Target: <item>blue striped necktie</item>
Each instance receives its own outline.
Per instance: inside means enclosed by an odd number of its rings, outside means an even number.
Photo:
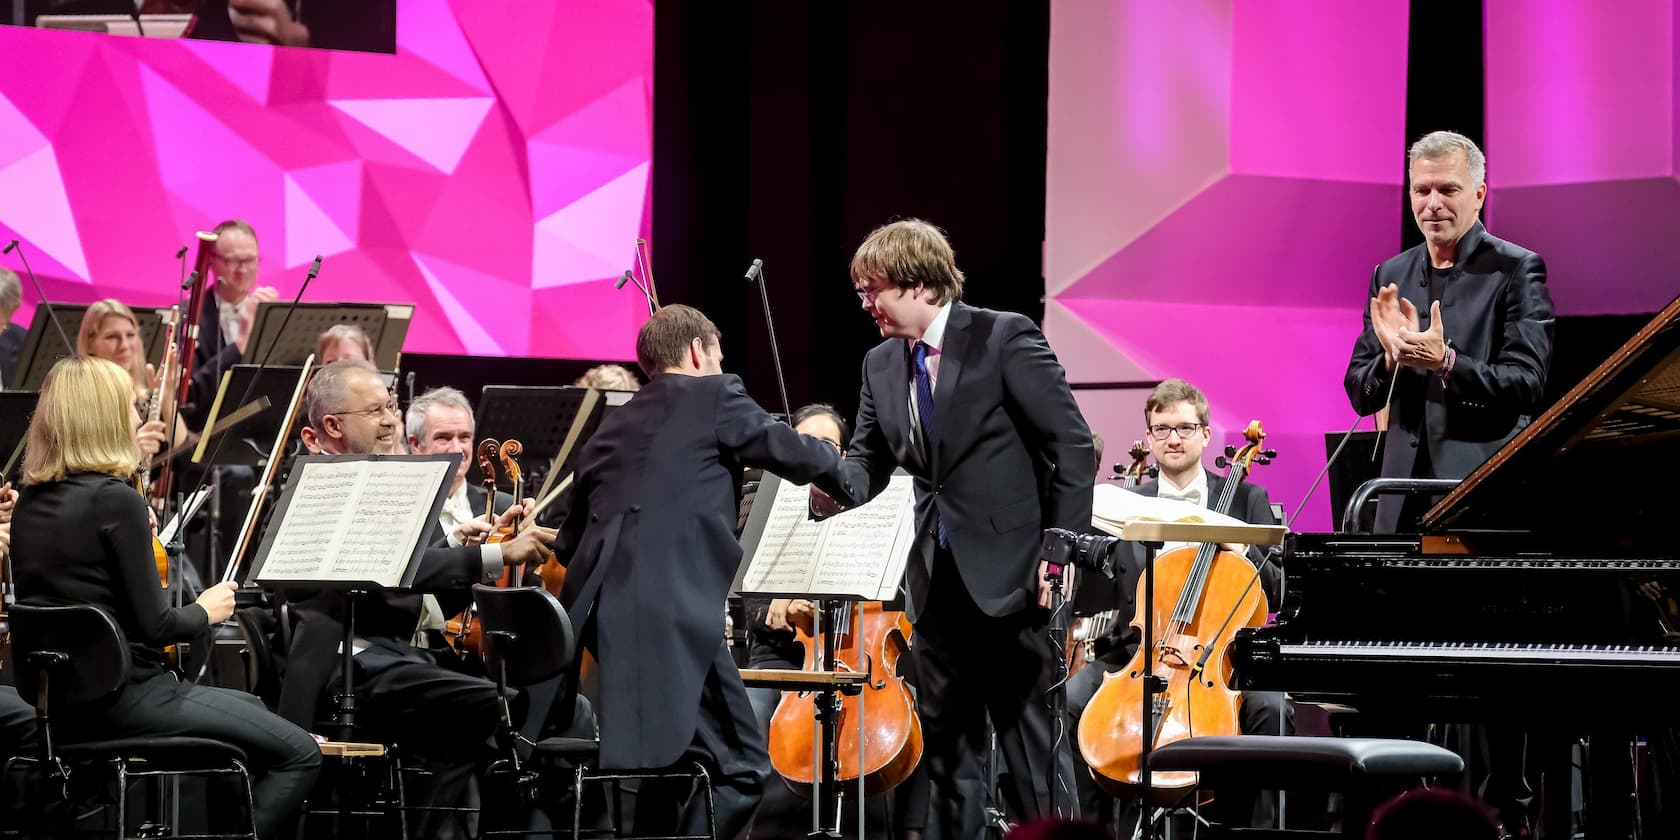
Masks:
[[[913,357],[915,396],[924,447],[931,468],[937,428],[937,420],[933,396],[933,386],[927,365],[927,358],[931,349],[925,342],[917,341]],[[947,533],[936,504],[933,510],[938,545],[942,549],[949,549]]]

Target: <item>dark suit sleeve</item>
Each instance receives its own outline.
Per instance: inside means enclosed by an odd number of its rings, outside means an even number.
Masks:
[[[1093,491],[1096,467],[1091,433],[1068,386],[1063,367],[1036,326],[1030,320],[1018,315],[1008,317],[1016,329],[1004,345],[1002,361],[1005,398],[1026,425],[1021,430],[1036,453],[1053,465],[1049,489],[1042,503],[1042,526],[1089,532],[1091,528]]]
[[[463,589],[486,579],[481,546],[433,547],[425,549],[411,589],[418,592],[444,592]]]
[[[562,566],[569,566],[573,555],[581,543],[589,518],[589,494],[586,489],[590,479],[588,473],[580,471],[575,474],[574,482],[564,493],[565,515],[557,527],[557,538],[552,548]]]
[[[115,560],[115,574],[121,597],[126,597],[126,603],[117,607],[129,611],[141,635],[137,641],[155,648],[190,639],[208,626],[208,615],[202,607],[192,603],[178,608],[170,606],[161,584],[152,547],[152,539],[144,502],[138,494],[120,484],[106,483],[97,490],[94,503],[99,531],[107,554]]]
[[[1368,302],[1362,309],[1363,331],[1357,340],[1344,377],[1344,387],[1354,411],[1362,416],[1374,414],[1382,408],[1387,398],[1392,374],[1387,368],[1381,343],[1377,338],[1371,320]],[[1379,290],[1379,265],[1373,272],[1369,286],[1368,298],[1375,298]]]
[[[799,484],[815,483],[826,492],[841,498],[850,498],[853,494],[842,489],[838,469],[839,453],[827,442],[796,432],[789,426],[774,419],[747,395],[738,377],[728,375],[719,389],[714,411],[714,422],[719,443],[745,464],[762,467],[781,477]]]
[[[1278,563],[1265,563],[1266,548],[1250,545],[1247,549],[1247,558],[1260,570],[1261,582],[1271,608],[1275,611],[1281,602],[1284,585],[1284,574]],[[1244,485],[1249,488],[1246,507],[1242,514],[1243,521],[1259,525],[1278,525],[1272,510],[1268,494],[1264,487],[1251,483]]]
[[[846,455],[839,467],[845,484],[857,490],[857,494],[841,501],[852,508],[866,503],[885,489],[898,462],[889,445],[878,421],[866,357],[863,367],[862,382],[858,409],[853,426],[855,430]]]
[[[1504,311],[1499,314],[1503,325],[1492,358],[1484,360],[1471,358],[1459,352],[1447,382],[1448,392],[1461,398],[1522,412],[1531,412],[1539,407],[1551,358],[1554,310],[1546,283],[1546,267],[1538,255],[1530,253],[1523,258],[1513,272],[1503,297]]]

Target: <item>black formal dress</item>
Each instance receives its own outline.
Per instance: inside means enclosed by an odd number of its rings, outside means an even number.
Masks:
[[[743,467],[751,465],[843,495],[836,473],[838,453],[825,442],[798,434],[772,418],[747,396],[737,376],[659,375],[603,422],[582,451],[557,549],[569,567],[561,600],[598,662],[601,765],[605,768],[661,768],[690,757],[706,765],[714,786],[719,837],[735,837],[749,826],[770,770],[765,741],[724,638],[724,607],[742,555],[735,533]],[[638,796],[636,827],[641,833],[673,827],[682,797],[645,784]]]
[[[26,486],[21,492],[12,523],[12,551],[19,602],[42,605],[91,604],[110,613],[131,642],[132,681],[99,707],[54,712],[63,733],[76,740],[143,735],[189,735],[226,741],[246,751],[254,776],[255,817],[260,835],[273,837],[285,821],[297,813],[313,782],[321,760],[319,749],[307,732],[267,711],[257,697],[243,692],[185,683],[164,668],[157,648],[194,637],[205,630],[209,618],[200,606],[170,607],[157,576],[145,503],[132,487],[107,474],[77,473],[57,482]]]
[[[1078,604],[1080,612],[1112,609],[1116,611],[1108,638],[1098,641],[1099,655],[1096,661],[1079,670],[1067,683],[1067,709],[1069,724],[1074,732],[1080,799],[1088,817],[1099,818],[1106,812],[1100,807],[1109,800],[1095,784],[1077,749],[1077,729],[1080,718],[1106,676],[1130,663],[1140,641],[1130,624],[1135,618],[1137,588],[1147,554],[1141,544],[1127,541],[1117,559],[1117,575],[1112,581],[1088,574],[1081,583]],[[1238,723],[1242,734],[1288,735],[1294,733],[1293,712],[1282,692],[1243,692]],[[1252,524],[1277,525],[1265,488],[1252,482],[1239,484],[1228,514]],[[1220,805],[1229,816],[1261,828],[1272,827],[1276,812],[1276,796],[1238,797],[1226,795]],[[1270,608],[1276,611],[1283,597],[1284,577],[1281,567],[1256,546],[1248,546],[1247,558],[1257,569]],[[1223,494],[1227,478],[1206,470],[1207,498],[1198,501],[1209,509]],[[1159,495],[1160,481],[1148,481],[1133,488],[1133,492],[1152,497]],[[1235,809],[1223,808],[1238,798]],[[1121,826],[1122,830],[1135,815],[1129,815]]]
[[[906,572],[907,610],[914,625],[912,646],[917,658],[918,701],[935,812],[929,829],[949,838],[981,836],[987,792],[987,718],[992,722],[1010,781],[1003,791],[1013,812],[1023,818],[1050,813],[1052,800],[1066,812],[1074,805],[1070,735],[1050,711],[1056,669],[1047,634],[1048,613],[1036,606],[1037,551],[1044,528],[1090,531],[1094,462],[1091,433],[1070,393],[1062,367],[1037,327],[1028,318],[955,303],[945,317],[932,396],[932,429],[920,397],[912,414],[913,348],[907,340],[887,339],[866,354],[855,434],[841,469],[849,485],[866,491],[846,502],[858,504],[880,492],[900,465],[914,477],[917,538]]]
[[[1376,266],[1368,296],[1393,283],[1418,311],[1421,329],[1429,329],[1431,301],[1440,301],[1445,338],[1457,354],[1449,376],[1407,368],[1387,371],[1381,346],[1371,325],[1368,307],[1364,307],[1364,330],[1356,342],[1343,382],[1353,409],[1363,415],[1378,412],[1394,387],[1380,475],[1387,477],[1463,478],[1523,429],[1541,406],[1553,342],[1553,308],[1546,282],[1546,268],[1540,255],[1490,235],[1479,221],[1459,241],[1454,267],[1443,272],[1432,268],[1426,244],[1420,244]],[[1401,522],[1402,498],[1388,495],[1380,499],[1375,531],[1380,533],[1415,527],[1415,521]]]

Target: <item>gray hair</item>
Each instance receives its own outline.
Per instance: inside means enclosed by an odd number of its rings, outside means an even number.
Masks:
[[[1419,159],[1437,160],[1455,153],[1463,153],[1468,166],[1472,188],[1485,182],[1486,160],[1483,153],[1472,140],[1461,134],[1449,131],[1436,131],[1423,136],[1410,147],[1408,154],[1408,168]]]
[[[444,386],[431,389],[418,396],[410,403],[405,416],[405,431],[408,436],[417,440],[424,440],[426,435],[429,410],[435,406],[451,407],[465,411],[470,421],[474,418],[473,408],[466,396],[459,390],[452,387]]]
[[[326,415],[346,410],[349,400],[349,380],[351,371],[362,371],[378,379],[379,371],[372,364],[356,360],[340,360],[317,370],[311,378],[306,390],[305,406],[310,426],[318,432],[323,430],[322,423]]]
[[[0,312],[4,312],[8,317],[18,309],[21,304],[21,286],[17,275],[9,269],[0,266]]]

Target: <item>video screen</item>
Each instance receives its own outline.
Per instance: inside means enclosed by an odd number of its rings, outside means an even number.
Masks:
[[[396,50],[396,0],[0,0],[0,23],[17,26],[84,31],[153,38],[179,38],[394,54]]]

